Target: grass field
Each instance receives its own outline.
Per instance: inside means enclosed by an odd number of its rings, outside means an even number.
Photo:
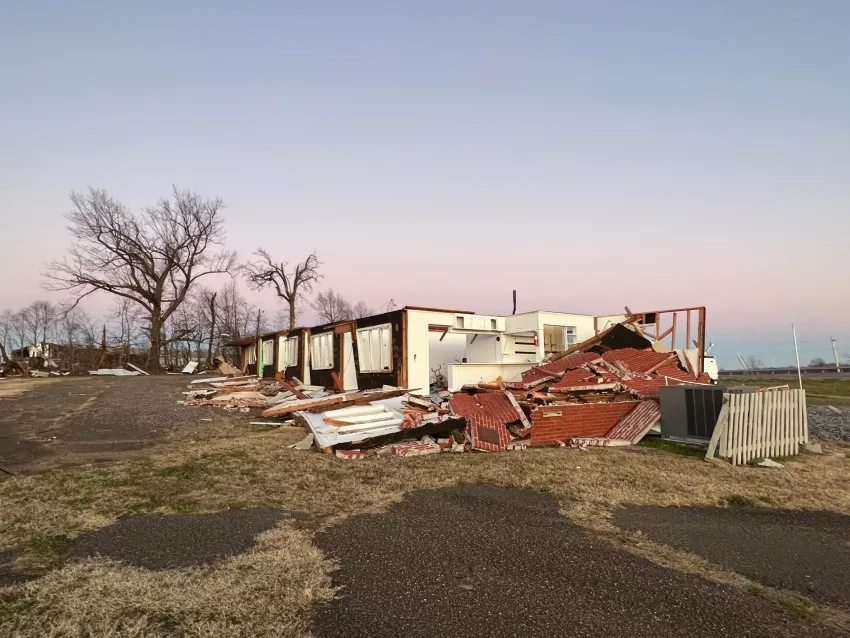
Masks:
[[[564,514],[604,538],[659,563],[732,584],[790,606],[793,599],[689,555],[621,532],[610,523],[611,510],[624,503],[667,505],[755,505],[760,507],[817,508],[850,514],[850,494],[846,482],[850,465],[846,447],[827,445],[823,455],[804,455],[788,460],[785,471],[706,464],[701,455],[658,444],[626,449],[535,449],[521,452],[444,454],[410,458],[374,457],[354,462],[285,447],[304,436],[300,429],[284,428],[190,444],[161,446],[155,454],[107,464],[72,467],[0,480],[0,554],[12,555],[17,568],[43,574],[41,578],[0,588],[0,636],[146,637],[185,636],[309,636],[311,609],[334,596],[331,581],[332,565],[311,543],[312,532],[353,514],[383,510],[411,490],[474,483],[536,488],[556,496]],[[246,507],[270,507],[306,512],[311,517],[304,528],[281,525],[261,535],[255,550],[207,567],[151,571],[100,558],[66,564],[63,554],[78,533],[107,526],[126,514],[207,512]],[[810,604],[813,620],[850,627],[850,617]]]
[[[808,398],[823,399],[843,399],[850,402],[850,380],[834,379],[811,379],[803,376],[803,388],[806,392]],[[723,385],[741,385],[765,387],[788,386],[793,389],[799,388],[798,379],[781,380],[751,377],[725,377],[719,382]]]

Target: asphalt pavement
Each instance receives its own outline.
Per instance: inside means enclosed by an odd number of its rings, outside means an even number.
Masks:
[[[76,539],[67,558],[74,559],[98,556],[107,557],[151,570],[156,570],[213,564],[228,557],[246,552],[254,546],[256,535],[273,527],[281,520],[290,517],[285,511],[264,508],[227,510],[214,513],[170,515],[159,514],[126,516],[114,524],[83,534]]]
[[[481,485],[412,492],[385,513],[353,517],[317,535],[317,545],[341,564],[333,583],[342,586],[341,596],[316,614],[315,631],[320,637],[414,637],[641,636],[799,636],[830,635],[826,629],[793,621],[779,606],[744,591],[656,565],[592,536],[560,514],[554,497],[535,491]]]
[[[830,512],[785,510],[740,506],[726,508],[631,506],[615,510],[613,523],[626,530],[642,532],[652,540],[694,553],[726,568],[777,589],[795,590],[819,602],[850,609],[850,517]]]

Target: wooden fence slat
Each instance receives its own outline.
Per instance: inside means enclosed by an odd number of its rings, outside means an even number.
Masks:
[[[788,392],[781,392],[780,417],[781,424],[780,445],[780,456],[784,457],[788,456],[788,421],[787,417],[788,407]]]
[[[750,393],[743,395],[743,410],[741,410],[741,416],[742,430],[744,434],[743,439],[743,443],[741,446],[741,464],[743,464],[750,460],[749,458],[750,448]]]
[[[794,420],[793,438],[791,444],[791,453],[796,455],[800,453],[800,440],[802,437],[802,420],[800,417],[800,390],[794,390],[794,395],[791,399],[791,405],[792,407],[791,414]]]
[[[730,394],[729,399],[729,404],[730,408],[729,415],[728,440],[728,457],[732,465],[736,463],[738,429],[737,424],[738,415],[737,394]]]
[[[755,458],[762,458],[765,454],[765,445],[766,439],[763,418],[764,392],[760,392],[755,395],[755,407],[754,418],[756,426],[756,439]]]
[[[738,455],[741,450],[741,394],[733,394],[730,398],[732,425],[732,449],[730,450],[732,459],[732,465],[738,465]]]
[[[736,464],[741,464],[743,459],[744,454],[743,450],[745,443],[745,406],[744,401],[745,395],[742,394],[737,397],[738,408],[737,413],[737,426],[738,430],[737,439],[737,443]]]
[[[714,457],[718,442],[721,445],[720,456],[725,457],[724,446],[723,442],[728,428],[728,420],[729,411],[728,400],[725,395],[719,416],[713,432],[705,458],[706,460],[710,460]]]
[[[777,447],[776,440],[776,422],[775,417],[776,395],[776,391],[770,391],[765,393],[767,401],[767,424],[769,441],[767,453],[769,457],[775,456]]]

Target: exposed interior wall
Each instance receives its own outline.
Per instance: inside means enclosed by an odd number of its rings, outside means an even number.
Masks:
[[[344,333],[341,337],[342,347],[341,354],[343,366],[343,385],[345,391],[355,390],[359,389],[358,384],[357,372],[354,361],[353,337],[350,331]],[[341,341],[337,338],[337,342]]]
[[[442,333],[429,332],[429,351],[428,355],[429,385],[436,380],[435,370],[439,370],[442,375],[446,375],[446,364],[461,363],[466,355],[467,343],[467,335],[463,334],[448,333],[443,337]]]
[[[533,364],[529,363],[507,364],[499,364],[495,363],[481,364],[468,363],[466,364],[449,364],[445,365],[448,387],[449,391],[458,391],[465,385],[491,382],[501,377],[504,382],[520,380],[523,372],[531,368]]]
[[[531,412],[530,419],[532,423],[531,441],[532,445],[554,444],[559,441],[565,442],[574,437],[603,437],[626,415],[641,403],[640,401],[625,401],[621,402],[577,404],[571,405],[556,405],[536,408]]]
[[[432,342],[432,333],[438,340],[441,333],[429,332],[429,325],[444,326],[454,326],[455,313],[406,309],[406,333],[405,337],[407,345],[407,386],[417,392],[428,393],[430,389],[431,369],[452,359],[436,362],[431,362]],[[459,351],[459,342],[453,338],[459,335],[447,334],[444,343],[451,337],[454,341],[451,347],[447,346],[445,351],[441,350],[434,355],[441,358],[448,357]]]
[[[466,339],[466,355],[467,363],[485,363],[489,364],[502,362],[502,351],[504,335],[479,334],[477,335],[465,335]]]

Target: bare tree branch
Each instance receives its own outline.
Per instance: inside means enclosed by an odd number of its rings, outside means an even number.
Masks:
[[[103,190],[91,189],[85,193],[71,193],[73,209],[67,216],[69,232],[75,240],[65,257],[51,262],[44,273],[49,290],[71,292],[74,299],[71,310],[85,297],[97,291],[103,291],[134,302],[143,310],[149,321],[150,349],[149,368],[159,370],[164,324],[180,306],[193,286],[200,278],[217,273],[231,273],[236,267],[237,254],[231,250],[210,251],[215,247],[222,247],[225,236],[221,211],[223,204],[221,199],[205,199],[194,193],[173,188],[171,198],[165,198],[135,216]]]
[[[250,287],[255,290],[260,290],[267,287],[273,287],[277,295],[289,305],[289,328],[293,330],[296,326],[296,303],[299,298],[306,298],[305,294],[311,292],[314,284],[319,282],[322,278],[318,271],[321,264],[314,250],[303,262],[295,265],[294,269],[289,268],[287,262],[275,262],[266,250],[259,248],[254,254],[259,258],[242,266],[242,270]]]

